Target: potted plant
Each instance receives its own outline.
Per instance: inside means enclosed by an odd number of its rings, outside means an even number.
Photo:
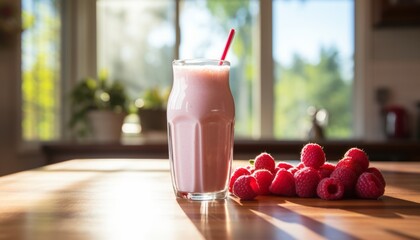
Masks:
[[[94,141],[119,141],[121,134],[121,128],[127,112],[128,99],[123,85],[116,81],[109,83],[106,78],[101,78],[98,80],[90,78],[86,78],[79,82],[71,92],[70,96],[71,100],[71,114],[70,126],[75,132],[77,137],[86,137],[90,135]]]
[[[137,106],[139,115],[141,128],[143,133],[154,132],[166,132],[166,107],[167,101],[169,94],[169,90],[162,90],[158,88],[152,88],[146,90],[143,94],[141,98],[137,99],[135,105]]]

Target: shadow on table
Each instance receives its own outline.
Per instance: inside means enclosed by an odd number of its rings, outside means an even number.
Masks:
[[[384,177],[387,182],[387,185],[396,186],[400,188],[408,189],[414,191],[416,191],[419,195],[420,193],[420,185],[415,183],[419,183],[420,175],[420,173],[413,172],[399,171],[395,170],[391,171],[385,170],[381,170],[382,173]],[[411,182],[408,185],[407,182]]]
[[[390,234],[395,236],[397,240],[398,239],[414,240],[418,240],[418,238],[413,236],[408,235],[408,234],[401,231],[399,231],[392,229],[383,229]]]
[[[287,200],[293,203],[306,206],[313,207],[332,209],[339,209],[358,213],[363,215],[367,215],[372,217],[383,218],[404,218],[400,215],[420,216],[420,204],[418,203],[385,195],[377,200],[372,200],[352,199],[336,201],[327,201],[319,199],[314,199],[313,201],[309,201],[301,198],[292,198]]]
[[[305,206],[321,208],[334,209],[339,209],[354,212],[360,214],[378,218],[390,218],[403,219],[405,215],[420,217],[420,204],[410,201],[389,196],[384,196],[377,200],[369,200],[353,199],[337,201],[326,201],[319,199],[314,199],[314,201],[309,201],[300,198],[288,199],[288,201]],[[415,237],[411,236],[406,233],[392,229],[385,228],[384,230],[398,239],[418,239]]]
[[[0,239],[27,239],[28,237],[32,239],[66,239],[65,232],[62,227],[65,220],[70,219],[76,214],[72,212],[71,206],[76,206],[81,201],[77,197],[80,190],[86,185],[90,185],[94,180],[98,178],[99,173],[93,172],[91,174],[83,175],[79,177],[77,183],[69,185],[65,185],[65,181],[49,180],[50,183],[40,187],[37,184],[40,180],[35,177],[29,180],[36,182],[32,186],[20,190],[20,192],[12,193],[24,196],[31,196],[30,202],[20,197],[14,203],[9,201],[5,204],[9,207],[8,211],[0,212]],[[26,185],[28,180],[24,179],[19,185]],[[39,191],[33,190],[32,188],[39,189]],[[48,198],[43,196],[48,193]]]
[[[229,200],[213,201],[192,201],[181,199],[177,199],[179,205],[205,239],[288,239],[295,239],[286,232],[272,226],[261,220],[261,218],[253,213],[249,208],[240,206],[239,204],[234,201]]]
[[[197,202],[180,199],[177,200],[179,205],[195,226],[206,239],[294,239],[303,238],[295,236],[305,236],[300,233],[292,232],[293,231],[306,229],[328,238],[337,239],[359,239],[347,233],[309,217],[300,214],[281,206],[284,201],[280,198],[266,198],[256,201],[238,202],[231,198],[223,201]],[[312,235],[308,233],[307,237]]]

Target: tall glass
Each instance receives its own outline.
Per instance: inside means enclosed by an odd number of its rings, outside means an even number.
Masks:
[[[234,103],[229,84],[230,63],[226,61],[203,59],[194,59],[192,60],[174,60],[173,65],[173,86],[169,98],[167,109],[168,133],[169,154],[173,187],[177,197],[195,200],[205,200],[222,199],[226,197],[232,162],[234,130],[234,116],[235,112]]]

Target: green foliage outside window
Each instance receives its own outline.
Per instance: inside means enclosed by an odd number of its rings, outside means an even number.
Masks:
[[[351,85],[351,81],[342,77],[341,74],[340,63],[337,58],[337,50],[333,49],[320,49],[320,63],[314,64],[304,61],[300,56],[296,56],[291,67],[278,66],[279,76],[275,84],[275,93],[276,97],[275,108],[275,119],[274,123],[275,137],[280,138],[305,138],[311,121],[307,112],[308,107],[313,106],[326,109],[330,115],[328,125],[326,129],[326,137],[339,138],[345,138],[351,136]]]
[[[38,1],[24,0],[22,3],[22,22],[24,30],[22,37],[22,135],[23,139],[28,141],[39,140],[52,140],[57,139],[60,135],[60,126],[59,122],[60,110],[60,40],[61,42],[60,34],[61,26],[57,0],[42,0]]]
[[[256,16],[254,10],[256,1],[251,1],[247,0],[243,1],[222,1],[206,0],[206,6],[213,16],[216,24],[222,27],[227,34],[232,27],[236,29],[235,38],[230,50],[235,55],[238,57],[238,61],[237,66],[231,68],[231,80],[230,82],[232,93],[235,99],[236,116],[235,129],[235,135],[242,137],[250,137],[254,131],[255,112],[253,103],[256,74],[257,59],[253,51],[256,40],[253,36],[255,36],[256,23]]]
[[[305,61],[303,57],[296,55],[293,64],[286,67],[275,61],[276,68],[279,72],[276,76],[274,90],[274,138],[305,139],[311,121],[307,112],[308,107],[313,106],[326,109],[329,114],[329,122],[326,131],[326,138],[347,138],[351,136],[352,83],[351,79],[343,79],[342,74],[342,64],[338,57],[338,50],[333,48],[320,49],[319,63],[315,64]],[[220,25],[225,26],[226,33],[231,26],[240,29],[237,33],[231,50],[240,58],[239,69],[244,71],[234,76],[235,82],[231,80],[234,96],[239,97],[244,94],[248,99],[247,106],[237,106],[237,122],[242,123],[234,127],[239,127],[241,132],[252,130],[253,123],[252,98],[252,92],[247,92],[252,88],[255,77],[255,65],[249,57],[252,56],[252,50],[253,38],[247,38],[252,30],[251,26],[256,23],[252,21],[250,9],[251,4],[256,2],[251,0],[223,2],[206,0],[206,4],[209,10],[218,21]],[[242,83],[245,87],[236,86]]]

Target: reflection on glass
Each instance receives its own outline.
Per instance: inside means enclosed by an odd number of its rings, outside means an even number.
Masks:
[[[313,0],[307,1],[295,1],[273,0],[273,55],[275,63],[275,79],[274,94],[275,120],[274,133],[276,138],[302,139],[307,137],[307,133],[311,122],[306,110],[311,106],[324,109],[329,113],[328,124],[325,129],[327,138],[351,138],[352,108],[352,101],[354,38],[354,0],[332,1]]]
[[[181,1],[180,20],[181,39],[180,52],[180,58],[203,58],[220,59],[227,36],[231,27],[236,29],[236,34],[229,53],[226,59],[231,62],[231,67],[230,82],[232,93],[234,97],[236,110],[235,137],[250,137],[253,131],[254,117],[254,113],[252,101],[258,64],[256,55],[255,36],[257,36],[258,1],[252,0],[230,0],[232,1],[219,0]]]

